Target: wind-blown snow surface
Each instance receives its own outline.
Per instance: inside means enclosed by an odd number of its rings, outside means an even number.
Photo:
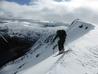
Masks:
[[[26,53],[26,55],[12,62],[11,62],[5,66],[0,70],[0,74],[98,74],[98,27],[97,25],[92,26],[94,25],[90,24],[79,21],[76,20],[75,22],[68,26],[61,26],[49,27],[45,27],[39,26],[41,27],[36,26],[36,25],[32,27],[32,25],[30,22],[29,26],[26,22],[25,24],[18,22],[19,25],[19,23],[27,27],[29,27],[30,30],[33,29],[33,31],[36,31],[41,34],[39,39],[38,40],[32,47],[30,51]],[[65,29],[67,31],[68,37],[67,35],[67,40],[65,44],[65,50],[71,49],[73,51],[71,51],[67,53],[62,57],[62,55],[55,57],[53,57],[57,54],[56,51],[58,51],[56,46],[55,48],[54,47],[57,41],[55,43],[51,43],[52,40],[55,34],[56,30],[58,30],[59,29]],[[78,27],[82,25],[84,26],[81,28]],[[55,50],[53,52],[53,47]],[[12,23],[15,24],[15,23],[16,22]],[[85,28],[88,27],[88,29]],[[9,24],[8,22],[7,24]],[[93,27],[95,26],[95,28]]]

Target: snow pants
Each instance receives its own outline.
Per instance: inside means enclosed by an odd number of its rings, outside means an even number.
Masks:
[[[64,46],[65,40],[59,40],[58,43],[58,47],[59,51],[64,50]]]

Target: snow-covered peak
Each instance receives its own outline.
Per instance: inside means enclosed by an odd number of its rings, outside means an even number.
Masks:
[[[26,25],[28,24],[27,22],[25,26],[24,23],[17,22],[19,23],[14,25],[17,25],[21,27],[20,28],[18,27],[13,28],[12,30],[18,33],[24,34],[30,31],[36,32],[36,33],[40,34],[40,36],[37,41],[32,47],[30,51],[26,53],[26,55],[19,58],[14,61],[10,62],[0,70],[0,74],[58,74],[56,73],[61,74],[90,74],[94,73],[96,74],[98,73],[97,70],[98,69],[97,64],[98,64],[97,62],[98,60],[94,58],[98,56],[98,55],[94,55],[97,54],[97,47],[95,50],[95,46],[91,47],[91,45],[95,40],[97,46],[98,44],[96,40],[96,39],[98,36],[98,28],[96,25],[95,27],[91,24],[83,22],[79,20],[76,20],[71,24],[67,26],[63,25],[52,27],[48,27],[38,26],[38,25],[33,27],[34,23],[30,23],[30,25]],[[59,29],[64,29],[67,33],[67,39],[65,45],[65,50],[71,49],[72,51],[67,54],[59,61],[59,59],[61,56],[54,57],[56,54],[58,50],[57,46],[55,46],[57,43],[57,41],[53,43],[51,43],[54,37],[56,32]],[[11,28],[14,23],[12,22],[9,24],[8,22],[7,25],[11,25]],[[94,47],[94,51],[90,50]],[[88,66],[96,66],[92,68]],[[96,62],[96,64],[94,63],[92,62]],[[87,48],[90,47],[91,49]],[[32,34],[32,32],[29,33]],[[89,49],[90,51],[90,52],[88,51]],[[89,43],[92,42],[91,44]],[[37,24],[39,24],[38,22]],[[33,37],[32,35],[31,37]],[[95,39],[92,39],[93,38]],[[93,54],[94,53],[96,54]],[[90,61],[91,60],[93,61]],[[83,67],[84,66],[86,67]]]

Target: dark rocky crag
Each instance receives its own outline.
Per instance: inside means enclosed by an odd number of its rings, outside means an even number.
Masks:
[[[8,32],[9,32],[9,29],[1,29],[0,27],[0,68],[5,65],[5,64],[18,58],[22,56],[28,51],[31,49],[29,48],[33,46],[33,45],[37,40],[37,38],[31,39],[30,38],[27,34],[27,36],[20,36],[23,34],[16,33],[18,34],[13,33],[13,36],[10,36]]]

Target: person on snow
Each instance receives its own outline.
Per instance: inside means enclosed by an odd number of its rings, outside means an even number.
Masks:
[[[56,35],[53,40],[53,42],[58,38],[59,38],[58,43],[59,54],[63,53],[64,51],[64,45],[66,38],[67,35],[65,30],[57,30]]]

